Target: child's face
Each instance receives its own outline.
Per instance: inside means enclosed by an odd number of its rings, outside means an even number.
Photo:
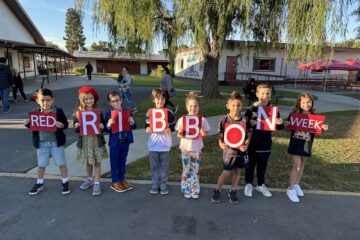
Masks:
[[[271,97],[271,89],[267,88],[259,88],[261,89],[257,90],[256,95],[259,101],[260,102],[266,104],[270,101]]]
[[[313,104],[311,99],[306,97],[302,97],[300,102],[300,106],[302,110],[302,111],[307,112],[309,112],[311,109]]]
[[[153,100],[154,103],[156,108],[163,108],[163,107],[165,103],[165,98],[161,95],[157,95],[159,96],[156,96]]]
[[[36,102],[39,104],[40,108],[44,111],[50,111],[52,106],[54,102],[54,98],[53,98],[50,96],[46,96],[39,94],[37,96]]]
[[[229,111],[230,115],[234,116],[239,114],[241,111],[242,107],[242,103],[241,101],[237,99],[232,99],[234,100],[228,100],[227,104],[226,105],[226,106]]]
[[[195,115],[199,113],[199,105],[197,101],[195,100],[189,100],[186,106],[187,110],[189,115]]]
[[[91,93],[89,93],[85,95],[83,100],[86,108],[90,108],[90,110],[93,106],[95,102],[94,97]]]
[[[121,110],[122,100],[119,96],[115,95],[117,96],[110,96],[109,99],[109,103],[115,111],[116,110]]]

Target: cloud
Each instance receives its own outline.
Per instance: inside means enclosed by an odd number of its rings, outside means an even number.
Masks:
[[[50,41],[59,46],[62,50],[66,50],[65,45],[65,40],[64,40],[61,38],[53,36],[44,36],[44,37],[46,41]]]

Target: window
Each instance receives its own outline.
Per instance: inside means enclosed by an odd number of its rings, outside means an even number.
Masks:
[[[204,71],[204,62],[200,62],[199,65],[199,71]]]
[[[25,68],[30,68],[30,58],[28,57],[23,57],[23,64]]]
[[[311,74],[330,74],[330,70],[311,70]]]
[[[274,58],[258,58],[254,58],[253,67],[253,71],[269,71],[273,72],[275,71],[275,67],[276,59]]]

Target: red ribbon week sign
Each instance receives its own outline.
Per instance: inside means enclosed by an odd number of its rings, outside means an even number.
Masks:
[[[129,120],[130,114],[130,110],[115,110],[111,111],[111,120],[112,118],[115,122],[114,126],[113,124],[112,127],[112,134],[124,131],[130,131],[130,124],[128,120]]]
[[[276,130],[276,120],[278,113],[278,107],[276,106],[260,106],[258,107],[257,118],[257,123],[256,128],[257,130],[274,131]]]
[[[30,126],[30,130],[35,131],[57,132],[56,121],[56,113],[50,112],[51,113],[37,112],[29,112]]]
[[[154,108],[150,109],[150,119],[149,117],[150,128],[151,128],[153,132],[163,132],[167,127],[168,129],[168,109],[166,108]]]
[[[193,139],[199,139],[202,137],[200,133],[200,129],[202,128],[202,116],[200,115],[184,115],[183,118],[183,130],[182,135],[184,138]]]
[[[325,121],[325,116],[313,114],[305,114],[294,112],[290,114],[290,116],[288,128],[290,130],[308,132],[317,134],[321,134],[322,130],[322,127]]]
[[[231,148],[238,148],[244,145],[245,145],[246,129],[246,124],[233,124],[227,123],[225,124],[224,135],[224,143],[230,147]]]
[[[90,135],[92,136],[100,134],[101,131],[100,126],[100,112],[98,111],[84,111],[80,112],[79,120],[80,126],[80,136]]]

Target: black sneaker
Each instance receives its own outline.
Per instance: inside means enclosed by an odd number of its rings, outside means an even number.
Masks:
[[[213,193],[212,202],[213,203],[219,203],[220,201],[220,191],[218,189],[214,189]]]
[[[69,182],[65,182],[67,183],[62,183],[62,194],[65,195],[70,193]]]
[[[35,184],[33,188],[30,190],[29,195],[35,195],[39,193],[40,191],[44,189],[44,184]]]
[[[236,191],[235,190],[231,190],[228,194],[228,195],[230,202],[230,203],[235,204],[239,203],[238,202],[238,199],[236,193]]]

